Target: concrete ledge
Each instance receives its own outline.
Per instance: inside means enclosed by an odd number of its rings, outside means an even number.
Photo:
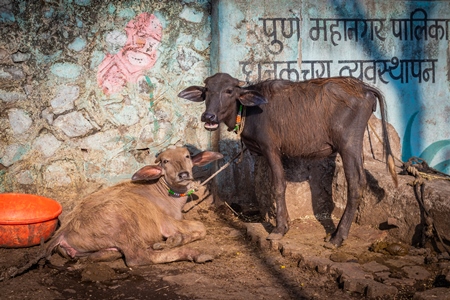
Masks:
[[[439,288],[433,288],[424,292],[414,292],[416,287],[434,281],[435,274],[448,275],[449,271],[448,265],[444,263],[425,264],[426,258],[431,252],[420,249],[411,248],[407,256],[397,256],[369,251],[369,247],[375,242],[386,239],[386,233],[369,226],[363,226],[353,223],[350,235],[342,247],[335,249],[327,249],[324,239],[326,231],[322,224],[316,220],[293,221],[291,229],[284,238],[278,241],[270,241],[266,240],[268,233],[261,223],[246,223],[247,235],[262,251],[273,253],[273,255],[281,255],[292,260],[298,267],[313,270],[321,274],[327,274],[335,277],[339,286],[345,291],[360,294],[370,299],[378,299],[382,298],[393,299],[398,294],[400,289],[407,289],[418,295],[413,299],[431,299],[429,295],[444,295]]]

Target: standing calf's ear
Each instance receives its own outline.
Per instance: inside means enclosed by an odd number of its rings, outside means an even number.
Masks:
[[[132,177],[131,181],[133,181],[153,180],[157,179],[163,175],[163,170],[160,166],[152,165],[147,165],[138,170]]]
[[[221,153],[210,151],[203,151],[191,157],[192,161],[195,166],[203,166],[213,161],[223,158],[223,156]]]
[[[256,106],[262,104],[268,103],[268,101],[263,95],[256,91],[250,90],[242,90],[238,98],[241,103],[245,106]]]
[[[199,86],[192,86],[185,89],[178,94],[178,97],[182,98],[195,102],[201,102],[205,100],[203,95],[204,91],[204,88]]]

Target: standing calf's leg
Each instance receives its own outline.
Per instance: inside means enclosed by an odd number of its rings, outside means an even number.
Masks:
[[[362,153],[357,151],[355,155],[352,151],[343,151],[341,154],[343,162],[344,170],[347,182],[347,190],[348,194],[346,207],[335,232],[333,233],[329,242],[339,247],[348,236],[353,219],[362,197],[366,186],[366,179],[363,167]]]
[[[287,209],[285,198],[286,187],[286,183],[284,175],[284,171],[280,156],[274,154],[266,156],[272,173],[273,192],[275,197],[276,209],[276,226],[266,239],[275,240],[280,239],[286,234],[289,229],[289,215]]]

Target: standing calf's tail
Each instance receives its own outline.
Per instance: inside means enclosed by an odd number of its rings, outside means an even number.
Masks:
[[[390,173],[393,179],[395,186],[398,187],[398,179],[397,174],[395,170],[395,166],[394,161],[392,154],[389,154],[388,157],[388,161],[387,165]]]
[[[376,89],[371,90],[378,99],[380,107],[382,126],[383,141],[385,157],[386,164],[389,171],[396,187],[398,187],[398,179],[397,174],[395,170],[395,165],[393,156],[390,144],[388,131],[387,128],[387,119],[385,107],[385,100],[383,95]]]

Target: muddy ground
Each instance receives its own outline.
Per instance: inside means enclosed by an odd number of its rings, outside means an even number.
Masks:
[[[56,254],[50,260],[51,264],[42,262],[24,274],[12,279],[0,282],[0,299],[7,299],[225,299],[363,299],[450,299],[449,280],[449,260],[445,255],[433,253],[430,249],[409,249],[406,256],[392,255],[383,248],[369,250],[374,242],[385,240],[386,233],[377,229],[353,225],[350,237],[340,249],[329,249],[324,242],[327,230],[316,220],[294,221],[289,232],[282,241],[272,243],[265,240],[267,231],[263,225],[248,217],[246,222],[236,216],[232,210],[224,205],[216,207],[205,201],[187,212],[185,217],[201,220],[206,225],[208,232],[206,239],[187,245],[215,255],[215,260],[202,264],[196,264],[192,262],[179,262],[135,268],[128,268],[121,259],[106,263],[90,263],[86,261],[67,261]],[[0,249],[0,271],[15,265],[21,265],[39,251],[39,246],[20,249]]]

